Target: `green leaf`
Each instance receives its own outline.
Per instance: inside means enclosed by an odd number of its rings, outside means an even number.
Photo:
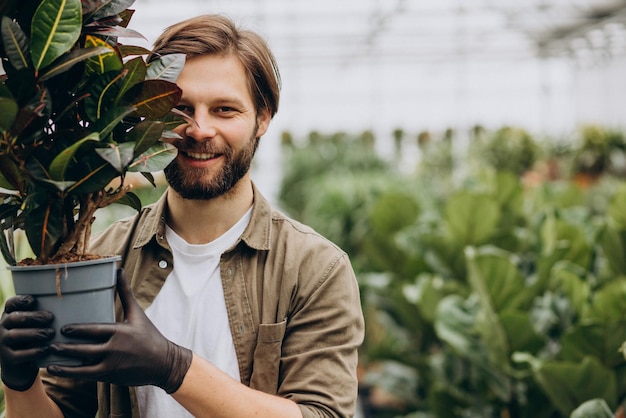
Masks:
[[[51,253],[59,239],[62,237],[63,229],[63,218],[62,205],[60,200],[45,192],[36,192],[29,195],[26,201],[25,213],[26,235],[31,248],[36,256],[45,260]]]
[[[530,364],[535,380],[550,399],[553,405],[559,410],[561,414],[566,416],[573,412],[581,403],[591,399],[598,398],[604,399],[612,409],[617,405],[617,391],[615,374],[604,366],[595,357],[585,357],[582,362],[570,362],[542,361],[526,353],[518,353],[513,354],[513,359],[517,362]]]
[[[93,122],[98,121],[103,115],[113,104],[118,93],[124,73],[113,71],[101,75],[91,84],[88,90],[89,95],[84,102],[85,111],[89,119]]]
[[[490,196],[481,194],[471,193],[463,191],[453,194],[449,199],[445,208],[445,217],[452,239],[463,245],[474,245],[481,244],[494,235],[501,215],[499,205]]]
[[[35,13],[32,21],[31,54],[36,71],[46,67],[72,48],[79,38],[82,27],[82,17],[81,0],[42,0]]]
[[[107,148],[96,148],[96,153],[115,168],[117,172],[121,174],[125,172],[125,169],[132,160],[133,159],[134,143],[126,142],[127,143],[115,144],[109,144]]]
[[[142,208],[142,204],[140,198],[135,194],[131,192],[127,192],[127,193],[119,199],[115,201],[115,203],[122,204],[130,207],[134,209],[139,212]]]
[[[177,157],[177,149],[173,145],[161,142],[158,142],[134,160],[134,161],[129,167],[129,171],[134,172],[155,172],[163,169]]]
[[[186,59],[186,54],[169,54],[158,58],[150,63],[148,67],[147,74],[147,79],[156,79],[174,82],[178,79],[178,77],[184,66]]]
[[[543,348],[546,342],[544,338],[535,331],[530,317],[527,312],[515,311],[506,310],[499,315],[502,327],[506,334],[509,347],[511,352],[522,351],[534,353]]]
[[[592,399],[582,403],[579,407],[574,410],[570,416],[570,418],[613,418],[615,416],[604,399]]]
[[[591,321],[609,322],[615,322],[623,318],[626,311],[626,279],[622,276],[605,284],[598,290],[594,293],[591,305],[589,309],[585,314],[585,318]]]
[[[483,247],[477,250],[469,247],[466,251],[466,257],[469,269],[468,280],[471,286],[481,299],[484,305],[489,305],[497,313],[506,309],[515,310],[523,306],[532,299],[532,295],[528,294],[523,277],[517,267],[517,260],[513,254],[491,247]]]
[[[90,58],[86,62],[85,71],[87,75],[100,74],[104,74],[110,72],[117,72],[123,68],[123,64],[115,49],[102,39],[95,36],[87,35],[85,42],[85,48],[93,48],[106,49],[107,51]]]
[[[607,224],[602,227],[598,234],[598,241],[609,263],[614,274],[622,274],[626,275],[626,250],[622,232],[618,230],[610,224]]]
[[[100,138],[104,138],[120,124],[124,119],[135,111],[135,109],[131,107],[122,107],[114,106],[104,115],[98,120],[94,124],[94,130],[98,131],[100,135]]]
[[[140,155],[154,145],[161,137],[165,126],[164,122],[144,120],[136,125],[128,134],[128,140],[135,143],[135,157]]]
[[[0,97],[0,132],[4,131],[5,132],[11,129],[18,113],[19,107],[16,101],[11,98]]]
[[[30,48],[29,41],[26,35],[18,24],[6,16],[2,16],[1,24],[2,40],[5,51],[11,65],[17,70],[28,68],[31,66]]]
[[[130,60],[124,64],[124,68],[127,72],[122,83],[116,100],[119,100],[123,95],[126,92],[133,86],[146,79],[146,75],[147,69],[145,63],[141,57],[137,57]]]
[[[609,217],[615,222],[619,229],[626,230],[626,184],[621,184],[615,191],[611,199],[609,206],[607,210]]]
[[[626,339],[626,321],[618,321],[620,322],[602,323],[578,324],[566,331],[561,340],[561,355],[564,360],[568,361],[577,362],[581,361],[587,356],[592,356],[598,359],[606,366],[612,369],[625,363],[624,357],[619,351],[622,344]]]
[[[162,80],[146,80],[137,84],[124,94],[123,102],[137,108],[137,116],[151,118],[151,119],[164,117],[179,101],[183,92],[173,83]]]
[[[103,1],[100,1],[97,3],[102,5],[94,12],[93,19],[96,20],[119,14],[124,11],[133,4],[136,0],[107,0]]]
[[[571,261],[564,260],[558,262],[553,266],[551,274],[551,286],[565,293],[570,301],[571,306],[578,314],[582,315],[590,302],[591,289],[590,288],[587,271]]]
[[[70,69],[76,64],[93,57],[111,52],[109,48],[99,47],[92,48],[82,48],[74,50],[60,59],[55,66],[50,68],[38,78],[39,80],[44,81],[62,73]]]
[[[138,55],[147,55],[152,54],[150,50],[139,46],[129,45],[119,45],[119,49],[122,56],[123,57]]]
[[[65,149],[54,158],[49,168],[49,172],[51,179],[59,181],[64,180],[66,171],[70,163],[74,160],[74,156],[81,146],[90,141],[99,141],[99,137],[98,133],[92,133],[78,141],[71,146]]]

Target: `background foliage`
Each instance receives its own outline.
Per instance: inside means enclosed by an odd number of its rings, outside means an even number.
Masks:
[[[394,159],[379,158],[369,135],[313,135],[306,141],[285,141],[285,173],[280,192],[281,205],[289,214],[311,225],[350,253],[361,285],[366,322],[366,341],[361,351],[362,386],[368,417],[524,417],[613,416],[626,395],[626,363],[620,349],[626,338],[626,257],[626,186],[623,182],[624,139],[620,133],[589,125],[565,140],[539,141],[520,128],[504,127],[491,132],[476,126],[465,154],[455,154],[456,136],[450,130],[436,140],[429,132],[417,135],[420,153],[412,170],[397,170],[408,135],[395,131],[396,151]]]

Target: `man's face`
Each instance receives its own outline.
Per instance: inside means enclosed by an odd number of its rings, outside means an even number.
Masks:
[[[190,123],[180,127],[175,131],[184,138],[171,141],[179,150],[178,156],[165,170],[165,177],[172,188],[185,199],[208,199],[223,195],[230,191],[239,180],[248,175],[249,168],[258,143],[258,138],[266,132],[270,118],[268,112],[256,113],[253,100],[249,91],[244,68],[237,58],[229,56],[201,56],[188,59],[177,81],[183,92],[178,108],[193,118],[197,124]]]

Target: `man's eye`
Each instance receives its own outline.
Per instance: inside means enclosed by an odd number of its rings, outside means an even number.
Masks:
[[[235,109],[231,107],[225,106],[221,106],[216,108],[216,112],[221,113],[226,113],[234,111]]]

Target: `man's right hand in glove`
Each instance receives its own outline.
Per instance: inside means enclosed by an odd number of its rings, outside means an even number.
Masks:
[[[38,373],[36,361],[44,357],[48,351],[49,343],[54,335],[54,329],[49,326],[54,318],[50,312],[36,310],[37,306],[36,300],[30,295],[18,295],[7,300],[4,311],[0,320],[0,369],[2,381],[8,388],[18,391],[28,390],[36,380]]]

